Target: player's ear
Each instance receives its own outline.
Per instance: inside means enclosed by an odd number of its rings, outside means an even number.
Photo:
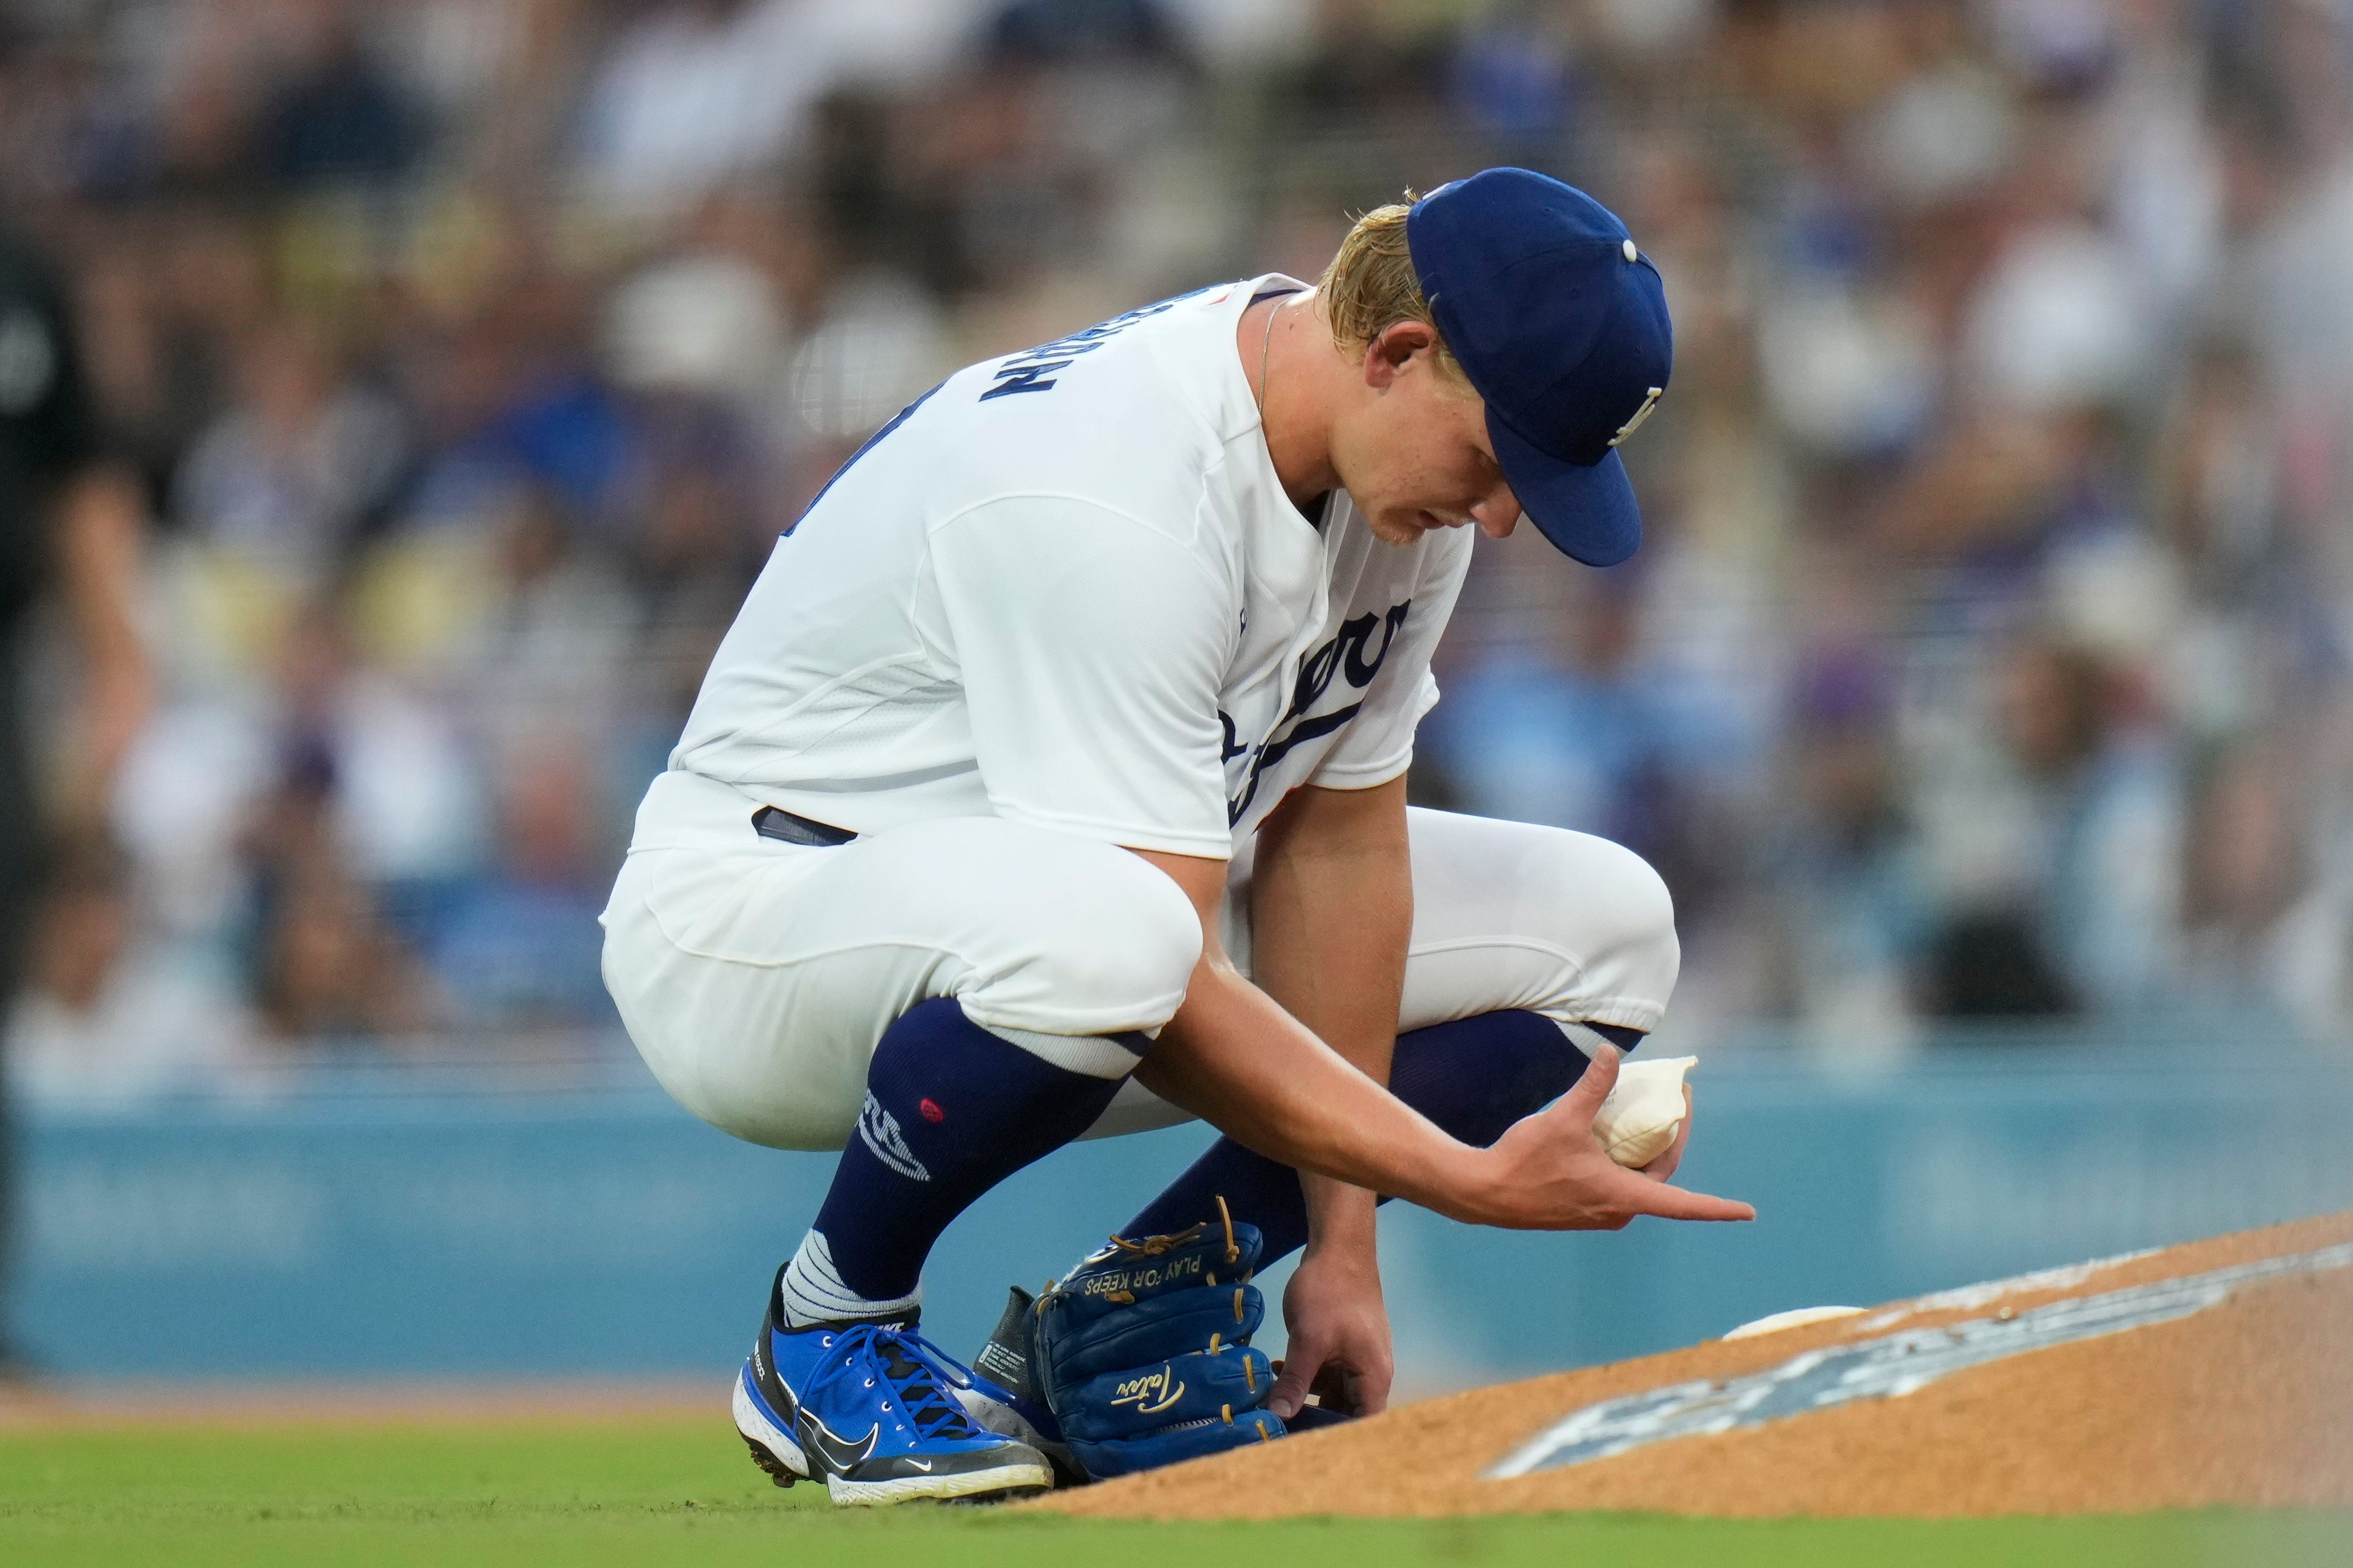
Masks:
[[[1385,390],[1417,353],[1427,353],[1437,344],[1437,332],[1426,323],[1410,321],[1394,322],[1377,335],[1366,347],[1362,366],[1366,384],[1375,390]]]

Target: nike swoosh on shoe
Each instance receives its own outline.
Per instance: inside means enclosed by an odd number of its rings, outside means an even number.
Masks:
[[[828,1468],[837,1471],[847,1472],[870,1458],[875,1450],[881,1433],[880,1423],[871,1428],[860,1445],[852,1446],[849,1440],[831,1431],[821,1420],[804,1409],[803,1415],[807,1427],[804,1436],[804,1447],[813,1448]]]

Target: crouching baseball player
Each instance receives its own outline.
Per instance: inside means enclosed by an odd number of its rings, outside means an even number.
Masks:
[[[1438,698],[1429,668],[1478,531],[1501,538],[1525,518],[1571,557],[1606,566],[1636,550],[1640,514],[1616,451],[1667,386],[1672,337],[1659,277],[1615,216],[1580,192],[1530,172],[1497,168],[1361,220],[1316,286],[1273,275],[1163,301],[951,377],[884,426],[845,466],[778,545],[714,658],[680,745],[647,795],[606,916],[606,980],[651,1071],[685,1107],[733,1135],[776,1147],[842,1152],[814,1226],[776,1277],[733,1412],[758,1462],[781,1482],[821,1478],[839,1503],[1010,1495],[1052,1484],[1049,1455],[1097,1478],[1281,1434],[1305,1408],[1368,1414],[1386,1403],[1392,1362],[1373,1242],[1376,1194],[1396,1195],[1470,1223],[1525,1228],[1618,1227],[1638,1214],[1736,1220],[1748,1207],[1667,1185],[1682,1144],[1640,1173],[1613,1164],[1589,1131],[1619,1058],[1661,1020],[1679,964],[1668,893],[1637,856],[1589,836],[1407,807],[1414,727]],[[1038,1303],[1021,1297],[973,1371],[919,1335],[920,1270],[937,1237],[985,1191],[1071,1141],[1194,1118],[1226,1136]],[[1290,1351],[1281,1375],[1247,1342],[1264,1310],[1250,1273],[1304,1247],[1283,1301]]]

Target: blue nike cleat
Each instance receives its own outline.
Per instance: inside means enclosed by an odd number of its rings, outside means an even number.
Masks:
[[[991,1500],[1043,1491],[1054,1484],[1048,1460],[1034,1447],[976,1426],[956,1396],[972,1376],[906,1323],[859,1321],[786,1331],[779,1326],[773,1299],[758,1341],[734,1384],[732,1413],[756,1464],[780,1486],[821,1478],[839,1506],[878,1506],[918,1499]]]

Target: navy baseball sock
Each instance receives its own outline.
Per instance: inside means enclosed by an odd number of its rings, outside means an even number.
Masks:
[[[1582,1073],[1588,1059],[1552,1020],[1537,1013],[1514,1010],[1489,1013],[1400,1034],[1397,1039],[1390,1077],[1391,1092],[1461,1142],[1483,1147],[1493,1143],[1513,1123],[1565,1093]],[[1261,1268],[1304,1244],[1308,1235],[1305,1205],[1296,1172],[1222,1137],[1121,1232],[1131,1237],[1176,1232],[1216,1213],[1215,1198],[1224,1195],[1235,1218],[1258,1226],[1264,1237]],[[1645,1032],[1618,1026],[1583,1024],[1624,1051],[1638,1046]]]
[[[904,1317],[918,1309],[921,1267],[936,1238],[961,1212],[997,1183],[1081,1134],[1102,1113],[1124,1079],[1070,1070],[968,1020],[956,1000],[944,997],[917,1005],[887,1029],[871,1060],[865,1105],[812,1229],[779,1281],[779,1305],[787,1326],[858,1317]],[[1139,1054],[1148,1042],[1123,1035],[1118,1051],[1093,1050],[1096,1059]]]

